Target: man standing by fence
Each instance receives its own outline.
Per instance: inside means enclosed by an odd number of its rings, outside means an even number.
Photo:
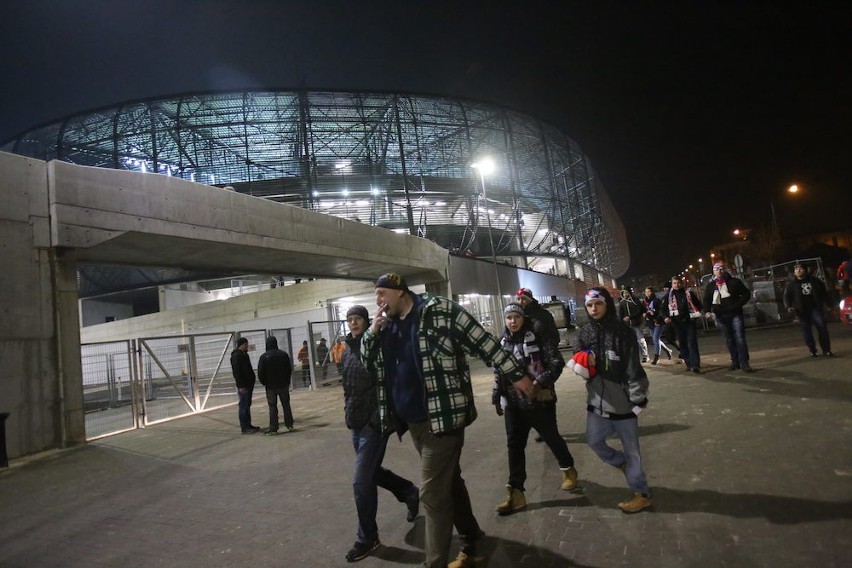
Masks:
[[[232,352],[230,359],[232,370],[239,396],[238,415],[242,434],[249,434],[258,432],[260,428],[251,424],[250,408],[252,400],[253,389],[256,381],[256,376],[248,354],[249,343],[247,338],[241,337],[237,340],[236,347]]]
[[[277,435],[279,427],[278,410],[277,404],[279,399],[282,405],[285,426],[288,430],[293,431],[294,421],[290,403],[290,387],[292,371],[292,364],[289,355],[278,348],[277,337],[271,336],[266,339],[266,351],[259,359],[257,372],[259,381],[266,387],[266,395],[269,411],[269,428],[266,435]]]
[[[822,281],[810,274],[804,265],[797,263],[794,267],[794,277],[788,282],[784,295],[784,305],[790,313],[795,313],[798,318],[805,342],[813,358],[818,356],[811,326],[816,327],[819,341],[824,356],[832,357],[830,339],[823,313],[824,306],[830,307],[826,288]]]

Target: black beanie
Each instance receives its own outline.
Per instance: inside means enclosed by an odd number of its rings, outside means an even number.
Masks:
[[[369,323],[369,315],[368,310],[363,306],[359,305],[355,305],[347,309],[346,316],[347,321],[349,317],[355,315],[360,317]]]

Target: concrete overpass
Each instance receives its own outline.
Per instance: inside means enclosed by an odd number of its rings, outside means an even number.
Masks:
[[[0,300],[0,412],[12,412],[6,426],[9,456],[14,457],[85,440],[76,275],[78,261],[128,266],[180,267],[188,270],[302,275],[307,277],[370,280],[383,272],[396,271],[413,283],[432,284],[442,290],[447,280],[448,251],[426,240],[294,207],[168,176],[78,166],[53,160],[49,163],[0,152],[0,254],[3,296]]]

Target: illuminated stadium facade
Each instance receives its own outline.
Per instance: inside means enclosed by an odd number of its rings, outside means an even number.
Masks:
[[[581,263],[616,278],[625,272],[630,261],[624,228],[604,188],[579,145],[556,128],[524,114],[490,104],[444,97],[389,93],[302,91],[247,91],[191,94],[133,102],[80,114],[26,132],[3,145],[3,150],[44,160],[56,159],[83,165],[158,173],[218,186],[230,186],[240,192],[431,239],[454,253],[487,258],[539,271],[575,276],[573,264]],[[483,177],[470,164],[489,156],[496,164],[495,172]]]

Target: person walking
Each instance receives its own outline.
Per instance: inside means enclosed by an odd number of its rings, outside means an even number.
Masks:
[[[368,556],[380,547],[376,518],[378,503],[378,487],[389,490],[398,501],[407,504],[407,522],[414,522],[419,512],[419,488],[410,481],[382,466],[389,435],[382,435],[379,417],[376,377],[366,370],[360,359],[361,339],[369,324],[369,314],[364,306],[356,305],[347,310],[346,318],[350,331],[343,341],[345,348],[341,357],[343,383],[345,423],[350,432],[356,456],[353,479],[354,498],[358,519],[357,541],[345,555],[347,562],[355,562]]]
[[[283,412],[285,426],[289,432],[294,429],[294,420],[290,403],[290,390],[292,371],[292,363],[289,355],[278,347],[276,336],[269,336],[266,341],[266,352],[259,357],[257,373],[259,381],[265,386],[266,396],[269,412],[269,428],[265,435],[277,435],[279,431],[278,401],[280,400]]]
[[[321,380],[324,381],[327,379],[329,356],[329,349],[325,338],[321,337],[316,348],[317,363],[320,367],[322,371],[322,376]]]
[[[338,375],[342,377],[343,372],[342,363],[342,357],[346,347],[345,336],[340,336],[335,339],[330,352],[331,361],[336,365]]]
[[[672,287],[662,307],[663,311],[664,323],[673,325],[678,338],[678,346],[681,357],[686,364],[688,370],[697,374],[701,374],[700,363],[700,354],[698,348],[696,320],[700,318],[702,305],[699,299],[692,290],[684,287],[682,281],[677,275],[671,279]]]
[[[587,421],[586,438],[589,445],[602,461],[624,472],[629,487],[633,493],[632,497],[617,505],[623,513],[636,513],[652,506],[651,494],[643,468],[639,442],[638,415],[647,406],[649,381],[639,359],[639,352],[630,329],[615,316],[615,305],[607,289],[594,287],[585,294],[585,304],[590,320],[579,332],[578,341],[580,350],[573,356],[570,366],[585,382],[587,393]],[[621,450],[607,445],[607,438],[615,434],[621,442]]]
[[[541,305],[533,296],[533,292],[528,288],[520,288],[516,293],[515,302],[523,307],[525,316],[529,319],[534,332],[540,341],[548,341],[552,346],[554,350],[558,350],[560,341],[560,335],[553,316],[550,311]]]
[[[703,302],[704,307],[707,311],[705,315],[709,319],[714,318],[724,337],[731,359],[730,370],[741,369],[749,374],[755,370],[750,365],[750,360],[746,337],[743,310],[743,306],[751,299],[751,292],[740,279],[733,277],[726,268],[724,262],[720,261],[713,265],[713,279],[706,285]]]
[[[309,384],[310,363],[308,349],[308,341],[304,339],[302,346],[297,354],[297,358],[301,366],[303,386],[307,387]]]
[[[236,343],[236,348],[231,352],[230,361],[233,375],[237,389],[239,401],[238,406],[238,417],[242,434],[251,434],[260,431],[259,427],[252,425],[250,409],[256,376],[248,354],[249,345],[248,338],[240,337]]]
[[[532,323],[525,317],[522,305],[513,303],[504,308],[505,327],[500,344],[523,364],[534,379],[535,393],[529,398],[518,392],[506,378],[496,373],[492,393],[492,402],[498,415],[504,417],[507,440],[509,474],[506,486],[507,498],[495,507],[499,515],[508,515],[527,507],[525,495],[526,467],[525,450],[530,430],[535,429],[547,444],[557,461],[562,473],[561,490],[571,491],[576,487],[578,473],[574,466],[574,459],[558,430],[556,414],[556,396],[554,385],[566,363],[558,350],[554,351],[550,343],[539,339],[532,330]]]
[[[375,282],[377,308],[371,325],[363,335],[361,357],[368,371],[377,375],[380,417],[383,433],[395,432],[400,436],[409,430],[415,448],[421,456],[421,498],[426,516],[425,543],[425,568],[467,568],[481,559],[476,556],[476,542],[484,535],[474,515],[459,463],[466,429],[477,417],[466,355],[479,357],[529,398],[534,393],[533,380],[519,362],[462,307],[448,299],[428,294],[413,294],[401,276],[389,272]],[[461,551],[456,559],[447,565],[453,525],[460,535]]]
[[[644,291],[644,297],[642,301],[644,311],[643,315],[645,323],[649,330],[651,335],[654,354],[651,364],[655,366],[658,362],[661,349],[666,351],[668,359],[672,360],[672,352],[661,339],[664,325],[662,315],[662,301],[655,295],[655,291],[651,287],[647,287]]]
[[[821,350],[824,356],[833,357],[829,334],[823,312],[824,307],[831,308],[826,287],[821,280],[811,275],[805,266],[797,262],[794,267],[794,276],[787,284],[783,297],[785,306],[790,313],[794,313],[798,318],[803,337],[812,357],[817,357],[816,345],[811,327],[816,327]]]
[[[618,317],[627,324],[633,332],[642,357],[641,361],[644,363],[648,361],[648,352],[647,345],[642,328],[642,324],[644,320],[644,308],[642,303],[633,294],[633,289],[626,285],[621,287],[618,309]]]

